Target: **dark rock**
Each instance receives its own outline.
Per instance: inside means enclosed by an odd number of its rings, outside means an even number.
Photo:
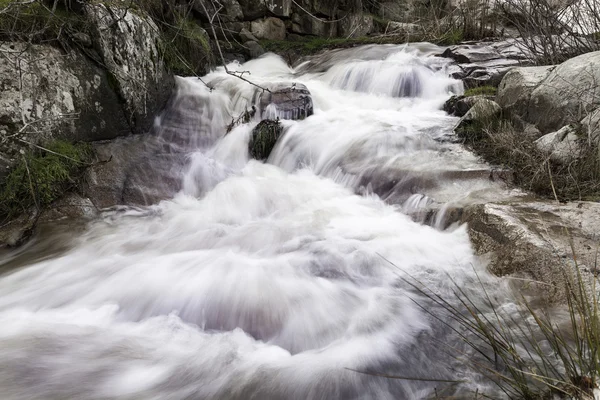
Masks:
[[[264,48],[258,43],[254,41],[250,41],[243,44],[248,50],[248,52],[251,58],[257,58],[264,54],[265,52]]]
[[[30,211],[0,226],[0,248],[7,247],[18,247],[28,240],[34,232],[35,226],[39,216],[39,212],[34,207]]]
[[[443,105],[443,110],[447,112],[448,114],[459,117],[463,117],[473,106],[479,99],[493,100],[494,96],[453,96]]]
[[[303,119],[313,114],[313,104],[311,95],[308,89],[304,84],[296,83],[279,83],[275,84],[267,85],[268,91],[261,91],[257,92],[259,99],[258,98],[259,107],[262,119],[293,119],[291,120]]]
[[[253,129],[249,143],[249,155],[253,158],[259,160],[266,160],[271,152],[277,141],[281,136],[283,132],[283,127],[279,121],[280,120],[263,120]]]

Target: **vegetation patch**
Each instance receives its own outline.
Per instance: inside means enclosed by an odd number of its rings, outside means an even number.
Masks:
[[[83,168],[89,165],[92,157],[92,150],[90,145],[86,143],[74,144],[65,141],[57,140],[50,143],[42,149],[38,148],[26,152],[8,174],[0,191],[0,216],[7,218],[13,218],[33,207],[40,209],[50,204],[61,196],[64,192],[77,186]]]
[[[497,92],[497,88],[493,86],[480,86],[478,87],[470,88],[465,91],[464,96],[468,97],[471,96],[484,95],[495,96]]]
[[[549,156],[538,149],[532,138],[526,137],[522,130],[516,128],[511,121],[502,116],[485,121],[475,121],[456,132],[458,136],[479,155],[483,157],[489,163],[506,167],[512,170],[515,184],[542,196],[563,201],[574,201],[581,200],[596,201],[600,200],[600,165],[597,146],[582,143],[582,151],[575,160],[567,164],[558,163],[552,160]]]

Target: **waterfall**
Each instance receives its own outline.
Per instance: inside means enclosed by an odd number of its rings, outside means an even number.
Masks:
[[[315,114],[301,120],[287,120],[271,104],[261,105],[261,89],[219,69],[202,78],[178,78],[178,91],[153,129],[163,145],[186,157],[180,193],[149,207],[105,211],[101,217],[89,223],[64,251],[8,271],[0,277],[0,386],[3,399],[415,399],[432,397],[441,384],[435,379],[464,381],[450,388],[454,393],[486,386],[478,376],[439,349],[441,341],[466,351],[456,333],[433,316],[448,317],[414,286],[419,283],[458,307],[454,284],[479,299],[479,282],[487,283],[496,298],[509,302],[506,287],[475,258],[465,226],[444,230],[423,224],[408,215],[436,202],[458,204],[477,190],[498,190],[490,181],[461,176],[462,171],[482,169],[480,161],[456,144],[443,141],[456,121],[440,110],[445,98],[462,90],[460,83],[446,76],[446,60],[431,55],[427,46],[371,46],[337,53],[292,69],[274,55],[230,67],[258,86],[287,82],[305,85],[311,94]],[[281,117],[285,132],[265,164],[248,158],[248,143],[252,129],[265,115]],[[228,125],[253,106],[258,110],[249,122]],[[377,374],[395,375],[414,379],[388,379]]]

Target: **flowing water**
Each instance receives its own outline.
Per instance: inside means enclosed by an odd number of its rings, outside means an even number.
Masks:
[[[443,211],[427,225],[415,215],[427,208],[472,203],[500,196],[503,189],[488,179],[490,169],[453,141],[452,128],[457,121],[440,110],[449,95],[462,91],[461,83],[446,77],[447,60],[431,55],[440,49],[424,44],[411,46],[369,46],[311,59],[294,70],[273,54],[229,69],[250,72],[243,76],[257,84],[282,81],[304,83],[313,95],[315,114],[301,121],[282,121],[286,131],[266,163],[248,159],[248,139],[258,120],[239,125],[226,135],[226,126],[250,105],[259,89],[218,69],[202,79],[214,89],[210,90],[196,78],[178,78],[179,93],[155,125],[164,150],[186,155],[180,179],[182,190],[173,197],[151,206],[107,210],[81,230],[69,234],[66,226],[31,244],[18,255],[5,254],[5,262],[21,258],[20,266],[0,276],[0,392],[3,399],[423,399],[445,390],[458,394],[487,387],[485,382],[456,356],[446,356],[442,349],[455,348],[469,352],[454,332],[431,314],[440,311],[412,285],[418,282],[452,303],[458,303],[453,293],[459,287],[479,300],[482,281],[491,294],[510,307],[505,283],[488,275],[474,254],[464,225],[442,230]],[[56,252],[48,251],[48,241],[65,241],[70,244]],[[381,373],[411,379],[387,379]],[[439,380],[462,380],[459,386]]]

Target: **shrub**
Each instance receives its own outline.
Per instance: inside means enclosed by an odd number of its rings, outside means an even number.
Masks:
[[[58,140],[46,145],[45,150],[37,149],[23,154],[21,160],[14,166],[5,179],[4,185],[0,191],[0,216],[12,218],[34,206],[40,208],[48,205],[57,199],[67,190],[76,186],[79,174],[91,159],[92,151],[88,144],[73,144]]]

